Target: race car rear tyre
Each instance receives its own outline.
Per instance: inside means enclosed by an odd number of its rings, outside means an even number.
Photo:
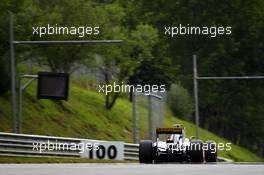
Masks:
[[[189,150],[190,161],[193,162],[202,162],[204,161],[203,150],[203,142],[200,140],[193,140],[189,143],[191,144]]]
[[[145,141],[141,141],[139,147],[139,162],[142,163],[152,163],[153,161],[153,148],[152,141],[146,140]]]
[[[217,154],[216,143],[213,141],[207,141],[203,144],[206,144],[204,145],[205,151],[204,149],[205,157],[205,161],[208,162],[216,162],[217,160]]]

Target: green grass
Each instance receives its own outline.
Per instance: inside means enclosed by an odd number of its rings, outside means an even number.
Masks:
[[[131,103],[125,98],[121,98],[117,100],[116,104],[112,110],[106,110],[104,107],[104,96],[97,92],[81,88],[72,84],[70,86],[69,101],[36,100],[36,96],[35,85],[29,87],[24,95],[23,112],[24,120],[23,129],[23,133],[28,134],[51,135],[58,136],[96,139],[113,140],[132,142],[132,112]],[[220,151],[218,155],[238,161],[247,161],[252,162],[259,161],[263,161],[262,159],[251,152],[245,149],[235,145],[232,145],[232,151],[225,152]],[[12,132],[12,124],[9,97],[8,93],[5,97],[0,97],[0,132]],[[165,126],[171,126],[175,123],[182,123],[186,128],[187,134],[188,136],[195,135],[195,126],[190,122],[179,119],[172,115],[170,111],[166,108],[165,113]],[[144,127],[147,120],[147,111],[146,106],[138,106],[138,112],[143,116],[142,121],[139,125],[140,130],[142,135],[147,132],[146,127]],[[210,139],[219,142],[227,142],[229,141],[205,130],[201,129],[200,132],[202,140]]]

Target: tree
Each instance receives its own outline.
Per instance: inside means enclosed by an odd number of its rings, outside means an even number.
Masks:
[[[139,21],[144,21],[158,28],[163,40],[168,43],[167,52],[167,56],[172,58],[172,65],[179,65],[179,69],[177,79],[186,87],[192,92],[192,54],[198,54],[198,71],[200,76],[208,76],[259,75],[263,75],[263,60],[264,56],[263,51],[263,36],[264,24],[263,20],[264,14],[264,2],[260,0],[213,1],[209,0],[205,1],[192,0],[186,1],[181,0],[173,1],[166,1],[160,0],[152,2],[141,0],[136,3],[141,9],[137,11],[139,14]],[[262,93],[257,90],[264,85],[261,81],[201,81],[199,85],[200,108],[201,114],[201,125],[206,128],[228,138],[237,143],[247,147],[253,150],[263,147],[263,139],[260,139],[264,132],[259,128],[264,125],[261,116],[262,111],[260,107],[263,103]],[[204,36],[179,36],[171,38],[164,35],[164,26],[177,26],[178,24],[196,26],[232,26],[232,35],[213,38]],[[245,130],[248,126],[252,126],[250,130]],[[249,134],[251,140],[249,143]]]
[[[2,0],[0,4],[0,51],[0,96],[7,92],[10,86],[9,79],[9,52],[8,54],[9,49],[9,45],[8,41],[9,41],[8,25],[8,11],[12,11],[12,12],[16,13],[22,10],[24,6],[20,4],[20,2],[13,0]],[[15,21],[17,20],[15,19],[14,19]]]
[[[113,81],[120,84],[129,82],[129,78],[133,73],[134,70],[139,66],[141,62],[147,58],[152,58],[152,53],[153,45],[158,41],[158,37],[157,32],[154,28],[148,25],[138,25],[134,31],[128,32],[124,32],[123,36],[120,36],[124,41],[118,49],[116,46],[109,46],[104,48],[97,53],[104,57],[104,65],[102,71],[104,75],[105,79],[105,84],[108,85],[113,83]],[[107,109],[111,109],[114,106],[115,102],[119,96],[120,92],[113,92],[106,95],[106,101],[105,105]],[[114,66],[116,70],[115,78],[111,78],[111,73]],[[115,66],[112,65],[113,60],[116,62]],[[121,31],[118,28],[117,31]],[[115,47],[115,49],[112,48]],[[120,33],[122,32],[117,32]]]
[[[194,110],[193,103],[192,99],[189,93],[186,89],[179,85],[175,84],[173,84],[168,94],[168,103],[170,108],[174,114],[176,116],[180,118],[189,119],[191,115]]]

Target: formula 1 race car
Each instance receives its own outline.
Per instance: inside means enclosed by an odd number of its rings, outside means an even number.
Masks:
[[[206,141],[204,144],[201,140],[185,138],[185,128],[181,125],[177,124],[172,128],[156,128],[156,142],[152,143],[152,141],[148,140],[144,140],[140,142],[139,149],[139,159],[140,163],[146,163],[175,162],[216,162],[217,158],[217,154],[216,143],[213,141]]]

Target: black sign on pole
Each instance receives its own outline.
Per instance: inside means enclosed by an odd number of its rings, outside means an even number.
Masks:
[[[62,73],[44,72],[39,72],[38,75],[38,80],[37,95],[38,99],[48,99],[67,100],[68,98],[69,78],[69,74],[67,73]]]

